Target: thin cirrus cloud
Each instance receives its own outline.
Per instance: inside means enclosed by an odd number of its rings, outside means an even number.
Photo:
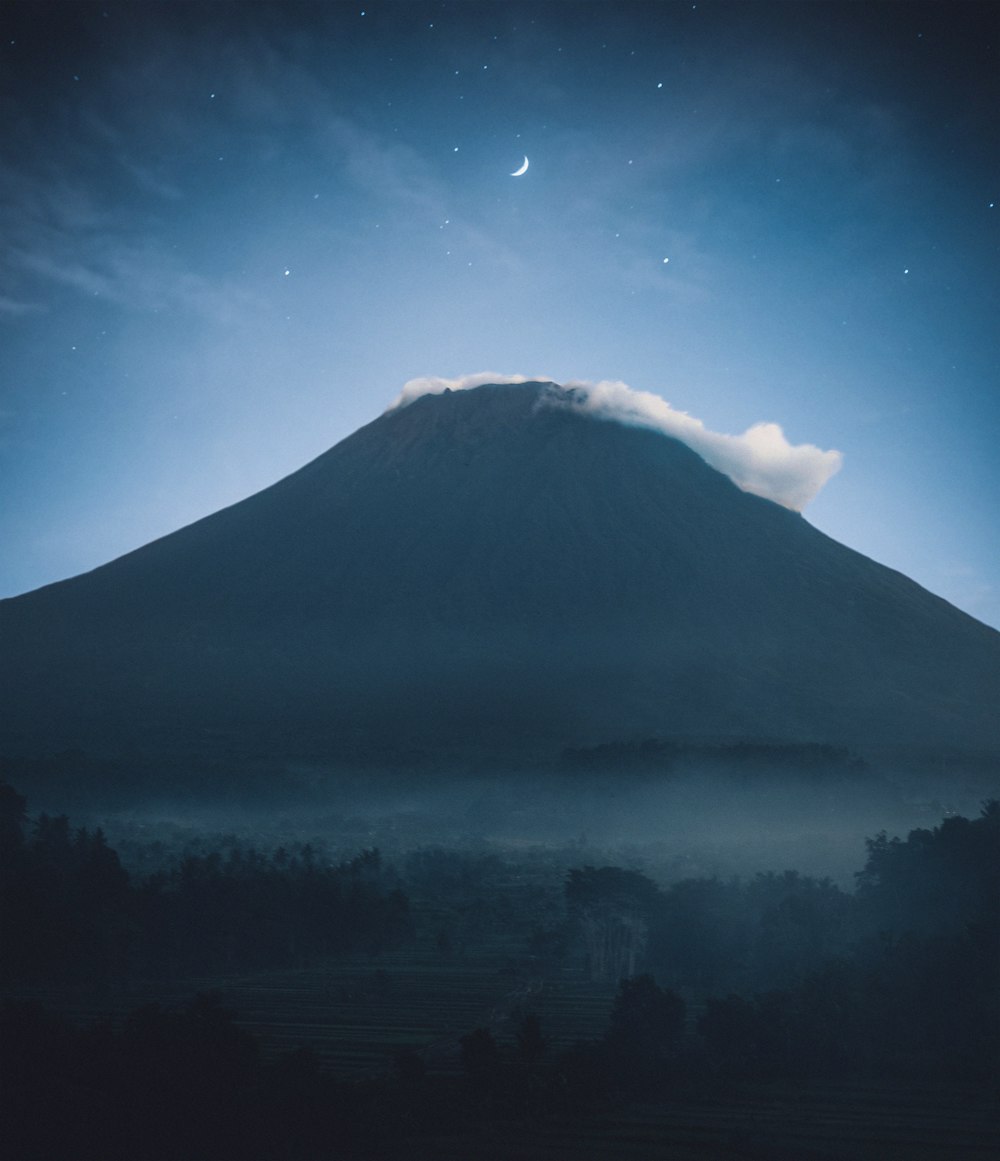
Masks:
[[[43,309],[38,303],[22,301],[6,295],[0,295],[0,316],[5,316],[16,318],[26,315],[37,313]]]
[[[592,382],[571,380],[561,385],[568,390],[545,398],[547,406],[564,407],[601,419],[659,431],[686,444],[713,467],[727,475],[739,488],[800,512],[842,466],[843,455],[837,450],[823,450],[811,444],[790,445],[780,425],[772,422],[756,423],[739,436],[714,432],[700,420],[674,408],[657,394],[635,390],[621,381]],[[408,381],[390,409],[406,406],[422,395],[470,389],[493,383],[508,384],[551,381],[546,377],[507,376],[484,372],[457,378],[423,377]]]
[[[39,175],[17,174],[17,187],[35,193],[6,206],[0,217],[10,243],[0,262],[0,277],[12,291],[0,297],[0,314],[10,318],[49,309],[55,289],[65,288],[89,299],[98,299],[131,310],[155,310],[173,306],[225,322],[247,299],[239,286],[220,284],[187,267],[170,249],[168,242],[144,231],[141,222],[117,223],[112,213],[96,209],[94,194],[85,180],[47,190]],[[9,169],[0,173],[0,188],[12,185]]]
[[[185,267],[159,247],[149,243],[139,244],[117,238],[98,238],[78,259],[63,253],[18,253],[13,256],[24,270],[51,284],[63,286],[89,296],[99,297],[128,309],[151,310],[174,307],[224,323],[235,321],[250,303],[250,296],[240,286],[207,278]]]
[[[291,132],[318,175],[314,186],[342,199],[363,193],[365,212],[388,223],[421,223],[435,243],[446,221],[450,246],[465,257],[520,271],[516,258],[502,243],[456,209],[440,171],[419,150],[340,112],[336,100],[310,71],[259,47],[230,53],[234,76],[218,102],[226,107],[224,126],[236,143],[223,145],[224,133],[206,111],[215,101],[190,60],[183,75],[203,96],[199,107],[192,99],[171,105],[166,96],[183,85],[170,72],[175,58],[155,59],[143,77],[144,89],[163,96],[163,110],[136,97],[134,70],[126,69],[80,109],[75,140],[58,142],[73,164],[52,157],[0,155],[0,222],[9,247],[0,257],[0,319],[27,313],[20,303],[44,310],[57,287],[135,311],[178,308],[223,323],[260,304],[237,270],[220,276],[214,238],[196,234],[191,225],[197,193],[208,179],[224,206],[231,190],[211,169],[230,155],[242,198],[225,256],[256,251],[258,237],[294,237],[304,228],[295,214],[283,216],[259,182],[241,185],[240,154],[266,161],[274,170],[290,150],[285,137]],[[78,158],[110,157],[112,177]],[[326,237],[335,226],[318,218],[310,227]],[[356,219],[353,228],[338,225],[345,234],[356,236],[360,228]],[[108,108],[113,100],[123,111],[115,120]],[[185,142],[204,139],[193,155]],[[164,157],[176,159],[169,166],[155,160]],[[197,236],[201,252],[191,246]]]

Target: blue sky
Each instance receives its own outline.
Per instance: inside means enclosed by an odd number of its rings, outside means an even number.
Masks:
[[[379,414],[414,376],[459,376],[484,370],[561,379],[620,379],[729,434],[774,421],[792,442],[841,451],[844,465],[805,510],[806,518],[836,539],[902,571],[982,620],[1000,627],[1000,477],[995,446],[1000,429],[998,8],[974,3],[383,4],[27,3],[0,11],[0,595],[11,595],[93,567],[276,481]]]

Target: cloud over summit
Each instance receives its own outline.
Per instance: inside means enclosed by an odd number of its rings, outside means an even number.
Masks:
[[[561,385],[565,390],[545,396],[544,405],[573,409],[597,418],[657,430],[684,443],[743,490],[771,500],[795,511],[801,511],[842,465],[842,454],[835,450],[823,450],[811,444],[791,445],[779,424],[771,422],[756,423],[739,436],[710,431],[702,421],[672,407],[657,394],[634,390],[622,381],[591,382],[571,380]],[[391,408],[403,407],[423,395],[476,388],[488,384],[518,384],[528,382],[551,382],[546,376],[501,375],[483,372],[458,378],[424,377],[408,380]]]

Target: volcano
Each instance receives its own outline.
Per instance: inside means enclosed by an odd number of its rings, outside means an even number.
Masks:
[[[669,435],[555,406],[571,394],[552,383],[528,382],[425,395],[387,412],[291,476],[245,500],[84,575],[0,603],[0,744],[9,752],[40,754],[73,745],[97,752],[250,752],[288,759],[486,752],[511,756],[656,738],[709,742],[760,740],[864,747],[905,745],[1000,752],[1000,635],[907,579],[823,535],[797,513],[741,489]]]

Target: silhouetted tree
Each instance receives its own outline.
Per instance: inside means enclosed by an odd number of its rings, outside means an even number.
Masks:
[[[11,857],[14,852],[20,852],[24,844],[23,827],[27,820],[26,810],[27,800],[5,781],[0,780],[0,862]]]
[[[750,986],[769,990],[789,986],[817,969],[827,960],[844,952],[854,939],[854,901],[829,880],[818,880],[790,870],[780,874],[759,874],[742,888],[745,912],[753,927],[747,951],[747,980]]]
[[[714,878],[681,880],[665,892],[651,933],[649,963],[658,978],[705,993],[743,985],[754,941],[757,918],[746,909],[742,888],[738,881],[726,882]]]
[[[411,1049],[403,1049],[394,1056],[395,1075],[403,1084],[412,1084],[422,1081],[425,1077],[427,1071],[425,1061],[418,1051]]]
[[[103,983],[129,975],[178,976],[308,960],[319,954],[362,948],[373,953],[406,937],[410,930],[409,902],[385,871],[378,851],[367,851],[340,866],[324,863],[309,846],[273,856],[233,843],[227,849],[187,855],[177,867],[133,882],[101,830],[73,829],[65,816],[40,815],[26,840],[21,829],[25,801],[9,788],[0,791],[0,806],[5,810],[6,846],[0,850],[0,980],[6,983],[54,980]]]
[[[615,1088],[642,1094],[655,1092],[673,1074],[677,1051],[683,1038],[685,1015],[685,1003],[680,997],[659,987],[650,975],[643,975],[622,981],[611,1012],[609,1029],[604,1039]]]
[[[463,1068],[469,1076],[475,1079],[481,1079],[489,1076],[496,1070],[501,1058],[500,1050],[492,1034],[487,1028],[479,1027],[461,1038],[461,1060]]]
[[[749,999],[733,994],[723,999],[707,999],[705,1010],[698,1021],[698,1032],[704,1043],[711,1067],[724,1076],[735,1078],[765,1078],[785,1074],[789,1065],[791,1000],[786,993],[771,993]]]
[[[887,836],[884,832],[867,841],[868,856],[865,868],[858,875],[857,897],[870,930],[935,934],[956,933],[996,912],[1000,898],[1000,802],[992,800],[985,802],[980,817],[974,820],[958,816],[946,818],[937,828],[912,830],[905,841]]]
[[[674,1047],[683,1034],[686,1006],[682,998],[671,991],[662,989],[649,974],[622,980],[610,1016],[609,1039],[624,1044],[631,1050],[653,1055],[662,1053]]]
[[[548,1044],[542,1034],[540,1020],[535,1012],[527,1012],[521,1021],[515,1035],[519,1060],[527,1064],[533,1064],[539,1061],[545,1053]]]
[[[586,867],[569,871],[565,887],[568,910],[582,935],[587,952],[589,971],[592,979],[613,981],[635,975],[647,944],[650,919],[660,903],[661,893],[654,883],[641,873],[614,867]]]

